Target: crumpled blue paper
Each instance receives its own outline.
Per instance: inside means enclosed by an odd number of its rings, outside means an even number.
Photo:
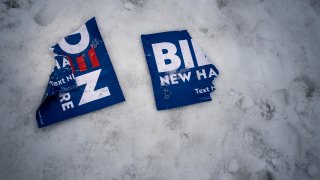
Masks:
[[[125,101],[124,97],[117,78],[109,56],[99,31],[95,18],[89,20],[73,33],[67,36],[51,48],[55,58],[55,66],[53,71],[50,76],[46,91],[40,106],[37,111],[36,116],[39,128],[83,114]]]
[[[209,94],[215,90],[213,82],[219,73],[218,69],[215,67],[205,54],[192,38],[186,30],[174,31],[143,35],[141,37],[144,50],[152,82],[157,110],[162,110],[213,100]]]

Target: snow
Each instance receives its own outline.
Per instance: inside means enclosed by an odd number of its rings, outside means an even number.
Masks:
[[[182,1],[130,0],[65,1],[61,0],[0,0],[0,112],[1,116],[0,135],[0,179],[183,179],[253,179],[264,180],[276,179],[287,180],[298,179],[315,180],[320,178],[320,118],[320,70],[320,20],[320,3],[316,0],[245,0],[241,1],[225,0],[186,0]],[[95,15],[127,102],[109,107],[41,129],[37,128],[35,113],[43,95],[50,74],[54,66],[54,58],[49,48]],[[164,111],[156,111],[151,82],[139,35],[186,29],[221,72],[215,83],[216,90],[213,96],[213,101]]]
[[[229,170],[228,168],[229,172],[234,173],[239,171],[239,166],[236,160],[232,160],[229,165]]]

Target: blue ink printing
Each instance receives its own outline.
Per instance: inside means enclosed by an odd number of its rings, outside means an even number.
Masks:
[[[44,127],[63,120],[67,119],[96,110],[118,103],[125,101],[124,97],[111,62],[107,51],[99,31],[95,18],[91,18],[76,31],[70,35],[64,38],[58,43],[51,48],[55,57],[55,68],[50,76],[47,88],[41,104],[37,111],[36,116],[39,128]]]
[[[201,49],[194,41],[186,30],[143,35],[141,37],[143,46],[150,74],[152,82],[157,109],[162,110],[198,103],[212,100],[210,95],[215,89],[213,82],[219,73],[218,69],[214,66]]]

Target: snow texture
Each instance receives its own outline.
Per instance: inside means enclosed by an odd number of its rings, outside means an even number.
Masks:
[[[0,179],[98,179],[122,180],[120,179],[158,180],[162,179],[205,180],[316,180],[320,178],[320,80],[320,4],[319,0],[185,0],[181,1],[165,0],[99,0],[95,1],[61,0],[0,0],[0,110],[1,117],[0,132]],[[73,31],[93,16],[95,16],[126,99],[125,103],[118,104],[41,129],[37,128],[35,113],[46,87],[48,78],[54,66],[54,58],[49,48],[63,36]],[[216,89],[213,101],[164,111],[156,111],[150,79],[139,35],[186,29],[192,36],[220,71],[219,77],[215,82]]]

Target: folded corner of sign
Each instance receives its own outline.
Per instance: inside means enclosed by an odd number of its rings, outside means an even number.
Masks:
[[[55,57],[56,63],[54,69],[49,77],[48,87],[47,90],[47,94],[48,96],[59,95],[65,93],[67,93],[73,90],[77,89],[77,85],[74,74],[72,71],[72,67],[71,67],[69,62],[66,57],[60,55],[56,55]]]
[[[58,43],[51,47],[55,60],[55,66],[50,76],[45,95],[37,111],[36,117],[39,127],[43,127],[80,115],[94,111],[111,105],[125,101],[122,91],[103,40],[99,31],[95,18],[91,18],[82,25],[77,30],[61,39]]]

